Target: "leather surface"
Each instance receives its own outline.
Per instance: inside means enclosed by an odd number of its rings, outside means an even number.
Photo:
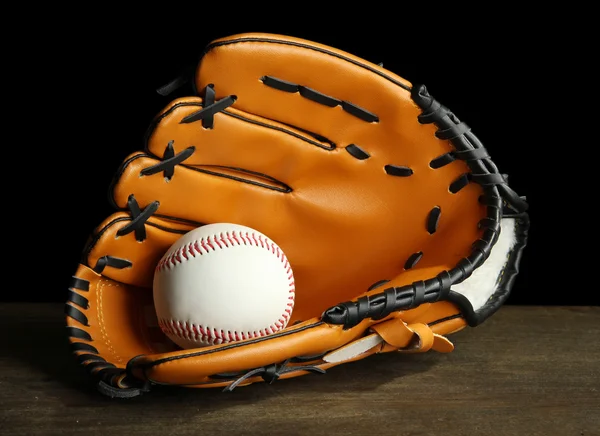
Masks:
[[[361,339],[366,334],[380,333],[385,342],[353,357],[350,361],[400,349],[452,351],[452,343],[438,336],[452,333],[466,327],[457,308],[449,302],[426,303],[412,310],[397,312],[381,320],[366,320],[348,330],[319,321],[323,310],[365,294],[372,284],[384,278],[399,286],[430,278],[453,267],[471,252],[472,244],[482,235],[477,223],[486,216],[486,208],[478,200],[484,191],[474,182],[453,194],[449,185],[470,169],[459,160],[438,169],[431,168],[430,161],[454,149],[449,141],[436,138],[436,125],[419,123],[420,108],[411,100],[409,82],[379,66],[333,48],[279,35],[237,35],[217,41],[201,60],[194,79],[198,91],[213,84],[217,100],[234,94],[237,98],[234,105],[215,115],[213,128],[204,128],[201,121],[184,124],[181,120],[203,108],[201,95],[172,100],[156,117],[149,132],[146,149],[125,157],[110,194],[118,211],[98,226],[85,250],[85,258],[74,275],[91,283],[87,291],[75,290],[90,301],[84,310],[89,326],[67,316],[67,324],[87,331],[100,355],[121,369],[130,362],[130,376],[159,383],[206,387],[225,386],[230,383],[210,376],[218,373],[244,371],[302,356],[321,355]],[[282,333],[256,341],[217,345],[195,350],[178,350],[158,329],[153,318],[151,284],[156,263],[175,239],[198,225],[227,221],[252,227],[269,236],[283,249],[291,263],[296,281],[296,302],[289,325]],[[378,117],[378,122],[366,122],[338,105],[330,108],[300,95],[268,87],[261,79],[266,75],[300,85],[364,109]],[[133,195],[141,210],[159,201],[157,212],[145,223],[145,238],[140,242],[134,233],[117,234],[132,221],[126,204]],[[147,176],[143,172],[164,160],[169,143],[176,155],[194,146],[191,156],[175,167],[171,178],[161,171]],[[128,268],[106,267],[99,273],[92,270],[105,255],[131,261]],[[439,224],[433,235],[427,229],[428,215],[435,206],[441,209]],[[386,173],[386,164],[411,168],[410,177],[398,177]],[[354,143],[370,155],[361,161],[345,149]],[[408,259],[417,252],[423,256],[413,269],[404,269]],[[324,369],[336,365],[317,358],[311,363]],[[280,379],[306,374],[303,370],[280,375]],[[397,321],[371,330],[372,325],[389,320]],[[259,376],[247,378],[242,385],[262,380]]]
[[[458,161],[439,169],[429,168],[430,160],[452,150],[450,143],[435,138],[435,130],[418,123],[419,110],[413,106],[405,107],[396,115],[406,129],[386,131],[382,120],[380,134],[370,134],[371,126],[358,119],[352,138],[338,138],[333,130],[325,135],[339,145],[335,150],[326,150],[283,131],[266,128],[227,114],[231,113],[255,120],[259,118],[233,109],[216,115],[213,129],[204,129],[200,123],[180,124],[180,120],[198,110],[199,98],[180,99],[158,123],[149,139],[148,151],[159,158],[170,141],[177,154],[192,144],[197,148],[190,158],[176,168],[173,178],[167,182],[161,174],[140,177],[140,171],[159,162],[150,155],[139,154],[128,160],[114,189],[115,203],[123,208],[132,193],[143,208],[153,201],[160,201],[159,214],[203,223],[232,222],[255,228],[273,239],[292,261],[298,292],[291,322],[317,315],[328,307],[351,298],[378,280],[391,278],[402,272],[405,263],[413,253],[423,252],[419,266],[439,266],[441,270],[451,267],[470,253],[471,245],[481,234],[477,224],[485,215],[485,208],[477,200],[482,193],[480,186],[472,183],[454,195],[448,189],[451,183],[469,170],[464,162]],[[254,181],[261,179],[240,171],[225,171],[218,166],[237,168],[267,175],[290,187],[293,192],[285,193],[221,176],[234,174],[239,179]],[[383,170],[388,163],[409,166],[415,173],[409,177],[392,177]],[[437,232],[431,236],[426,227],[428,214],[436,206],[441,208],[442,214]],[[343,149],[351,143],[358,143],[372,155],[368,160],[359,161]],[[268,119],[261,119],[262,124],[276,124]],[[282,186],[262,178],[264,184]],[[452,247],[452,250],[438,250],[440,246]],[[311,137],[294,129],[294,134]]]

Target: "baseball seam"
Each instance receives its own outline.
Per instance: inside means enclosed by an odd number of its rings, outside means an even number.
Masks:
[[[168,335],[172,335],[195,342],[208,343],[212,345],[267,336],[284,328],[289,320],[294,306],[295,294],[295,284],[290,263],[281,249],[273,242],[259,234],[252,232],[232,232],[222,232],[217,235],[210,235],[188,243],[178,248],[159,262],[156,267],[157,271],[169,270],[177,265],[197,256],[202,256],[221,249],[242,245],[258,247],[267,250],[277,257],[280,261],[288,276],[289,284],[289,300],[284,311],[276,321],[262,329],[251,331],[239,331],[201,325],[178,320],[162,318],[158,320],[161,330]]]

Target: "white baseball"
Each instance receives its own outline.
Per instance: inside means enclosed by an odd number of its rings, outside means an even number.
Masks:
[[[259,231],[245,226],[227,223],[218,223],[201,226],[186,233],[169,248],[157,265],[154,273],[153,294],[155,308],[161,329],[173,342],[185,349],[267,336],[285,328],[289,320],[294,306],[295,286],[291,265],[280,247]]]

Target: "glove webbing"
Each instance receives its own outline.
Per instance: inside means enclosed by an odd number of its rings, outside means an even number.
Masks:
[[[503,202],[516,211],[523,212],[528,209],[526,201],[515,193],[507,184],[506,177],[498,172],[487,151],[465,123],[461,122],[454,114],[431,97],[424,85],[412,87],[411,97],[422,110],[417,120],[422,124],[434,123],[439,127],[435,134],[440,139],[449,140],[456,149],[434,159],[429,163],[432,168],[436,169],[448,164],[457,159],[465,161],[473,172],[464,174],[451,183],[449,190],[454,194],[471,182],[480,184],[484,190],[484,195],[481,200],[487,207],[487,217],[480,221],[479,225],[484,231],[482,237],[473,243],[471,255],[461,260],[455,268],[441,273],[435,278],[400,287],[389,288],[378,294],[343,303],[326,310],[322,317],[324,321],[333,324],[342,324],[345,329],[353,327],[366,318],[381,319],[395,311],[411,309],[423,303],[432,303],[448,297],[451,285],[457,284],[469,277],[476,268],[486,260],[499,235],[500,221]],[[437,228],[441,211],[437,208],[433,208],[427,220],[427,230],[432,234]],[[422,258],[422,251],[412,254],[405,265],[405,269],[411,268]],[[471,308],[466,308],[465,312],[472,312]],[[385,280],[376,284],[381,285]]]

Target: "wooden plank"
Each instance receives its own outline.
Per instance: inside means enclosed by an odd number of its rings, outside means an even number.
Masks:
[[[0,433],[8,435],[213,435],[394,435],[562,435],[588,436],[600,434],[600,307],[548,307],[506,306],[478,328],[462,330],[451,337],[456,347],[453,353],[443,354],[432,352],[417,355],[385,354],[330,369],[326,375],[309,375],[268,385],[264,383],[239,388],[230,393],[223,393],[218,389],[160,389],[130,400],[109,399],[96,392],[68,350],[60,304],[11,304],[0,304]]]

